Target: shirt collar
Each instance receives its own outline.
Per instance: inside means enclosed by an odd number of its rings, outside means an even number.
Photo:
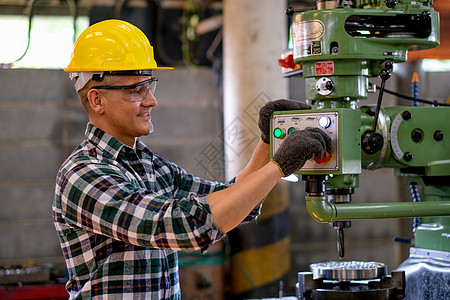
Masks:
[[[86,128],[85,134],[88,140],[89,140],[98,148],[105,154],[108,153],[111,158],[116,159],[121,151],[125,148],[129,148],[129,150],[134,151],[132,148],[124,144],[115,138],[89,122]],[[136,138],[136,153],[141,152],[141,151],[151,155],[151,152],[148,148],[143,142]]]

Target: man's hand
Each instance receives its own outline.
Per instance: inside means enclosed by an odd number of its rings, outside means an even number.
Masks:
[[[259,116],[258,125],[261,131],[261,139],[268,145],[270,141],[270,119],[274,111],[302,110],[307,109],[312,109],[309,105],[293,100],[279,99],[280,100],[271,101],[267,103],[260,109]]]
[[[332,140],[325,132],[318,128],[307,128],[303,130],[297,130],[290,133],[282,143],[279,148],[273,156],[272,159],[280,168],[284,176],[288,176],[297,171],[305,164],[306,160],[312,158],[314,153],[317,157],[322,158],[326,151],[331,152],[333,148],[333,144]]]

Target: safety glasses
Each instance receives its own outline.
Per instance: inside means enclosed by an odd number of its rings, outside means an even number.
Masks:
[[[147,96],[149,91],[151,91],[153,95],[155,92],[158,80],[155,76],[154,78],[135,84],[131,85],[115,86],[106,85],[102,86],[96,86],[91,88],[94,89],[121,90],[122,99],[132,102],[142,102]]]

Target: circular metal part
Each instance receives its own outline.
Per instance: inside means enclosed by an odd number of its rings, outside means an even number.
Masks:
[[[366,299],[375,300],[394,300],[400,299],[396,288],[389,288],[369,289],[367,286],[355,284],[350,285],[342,287],[337,285],[336,290],[317,289],[312,292],[311,298],[306,299],[323,300],[327,299],[332,300],[368,300]]]
[[[338,1],[336,0],[318,0],[317,3],[317,9],[319,10],[330,9],[334,9],[338,7]]]
[[[349,220],[345,221],[333,221],[333,222],[329,224],[332,228],[337,230],[338,229],[343,228],[341,229],[346,229],[351,227],[351,221]]]
[[[305,183],[305,192],[309,194],[309,196],[318,196],[323,195],[323,194],[325,190],[325,182],[326,176],[320,175],[306,175],[302,176],[302,179]]]
[[[333,55],[335,55],[339,54],[339,47],[335,46],[333,48],[332,46],[331,53]]]
[[[316,88],[317,93],[323,96],[325,96],[331,94],[334,89],[334,85],[333,81],[326,77],[323,77],[318,80],[317,81],[315,86]]]
[[[298,272],[298,282],[296,285],[296,291],[297,299],[320,300],[380,300],[396,300],[405,298],[405,271],[393,271],[390,275],[384,276],[380,279],[353,281],[334,281],[318,279],[313,279],[313,272]]]
[[[329,202],[337,204],[347,204],[351,202],[351,194],[345,194],[347,195],[340,194],[327,194],[328,203]],[[328,191],[326,192],[328,193]]]
[[[315,279],[319,278],[327,280],[349,281],[360,280],[368,280],[377,278],[381,278],[387,274],[387,268],[385,264],[377,262],[349,261],[331,261],[321,263],[311,264],[310,268],[314,278]]]

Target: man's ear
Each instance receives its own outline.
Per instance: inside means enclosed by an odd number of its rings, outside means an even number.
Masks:
[[[86,99],[89,103],[89,105],[92,111],[96,112],[98,114],[103,114],[104,110],[104,105],[102,97],[100,93],[97,89],[92,89],[88,91]]]

